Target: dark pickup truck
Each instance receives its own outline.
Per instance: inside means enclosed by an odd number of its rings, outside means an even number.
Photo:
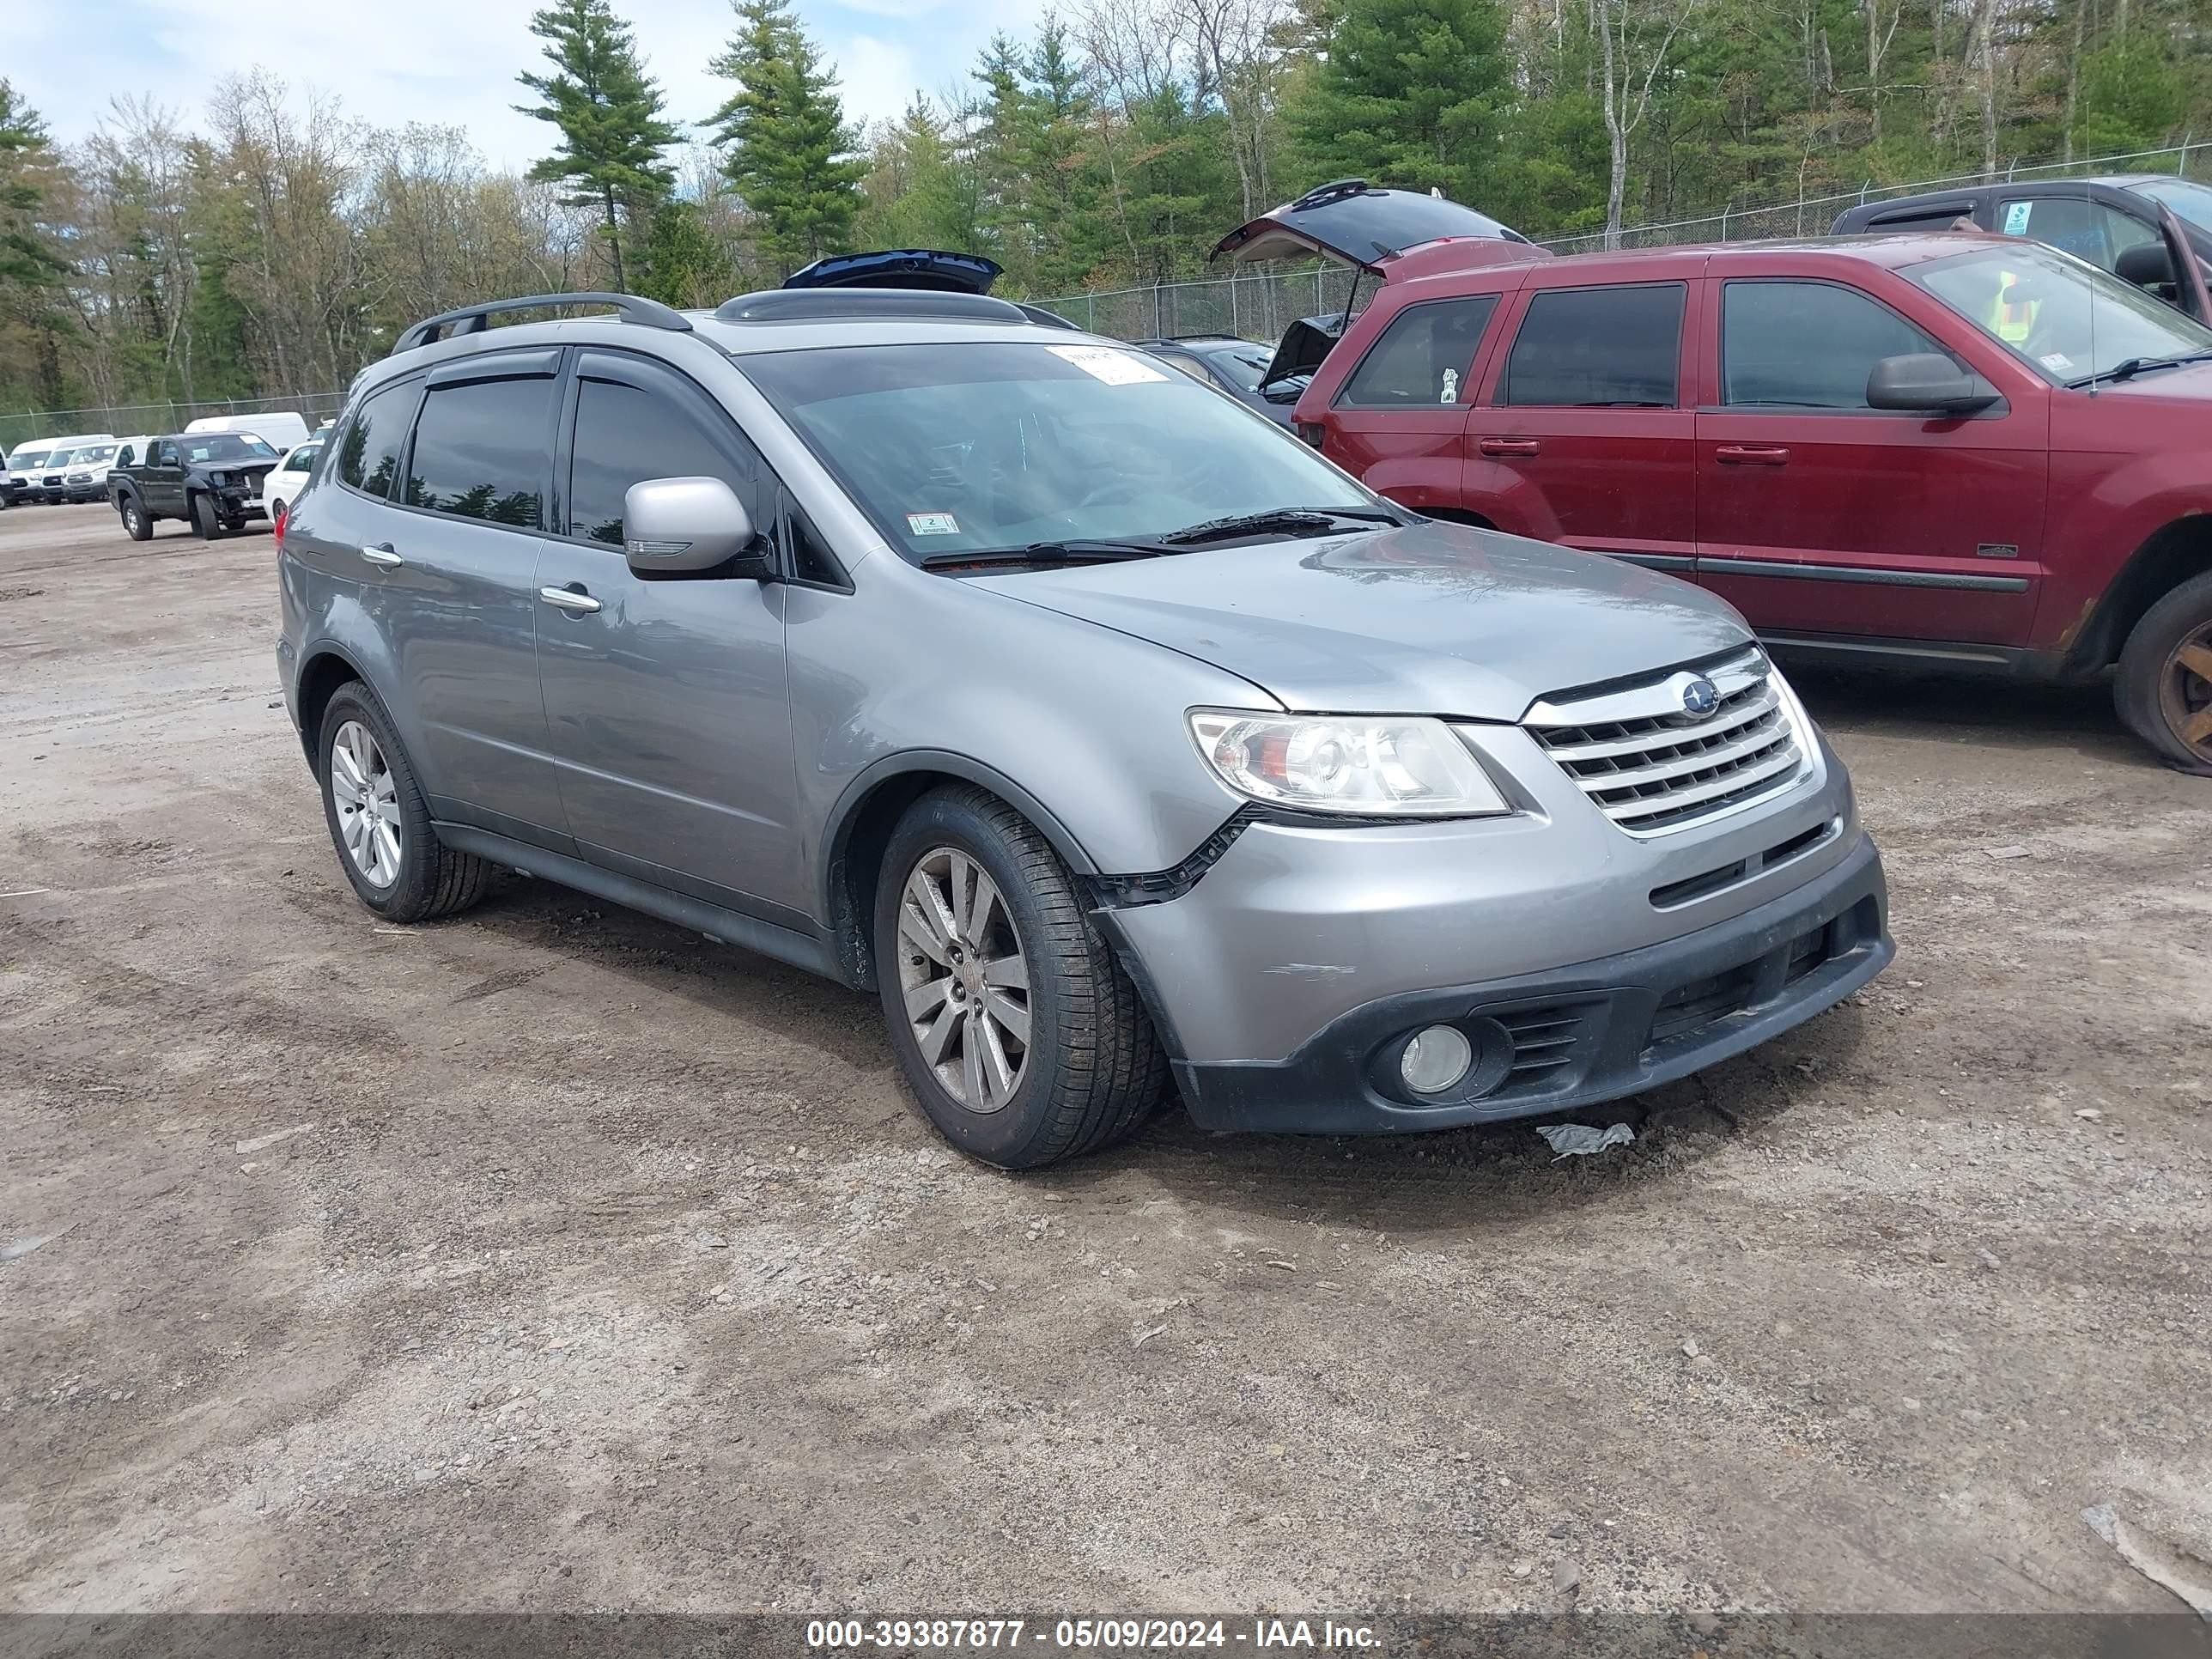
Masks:
[[[149,540],[155,522],[166,518],[186,520],[205,539],[242,529],[249,518],[262,516],[261,492],[264,477],[282,459],[275,447],[248,434],[188,433],[150,440],[143,454],[121,455],[108,480],[108,495],[128,534],[135,540]]]

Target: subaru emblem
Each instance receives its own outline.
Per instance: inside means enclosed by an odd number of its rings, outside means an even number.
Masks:
[[[1681,698],[1685,713],[1700,719],[1711,715],[1717,709],[1721,700],[1717,687],[1708,678],[1698,676],[1682,688]]]

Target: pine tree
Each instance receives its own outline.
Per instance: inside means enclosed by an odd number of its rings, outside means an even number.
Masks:
[[[871,160],[866,202],[859,222],[865,243],[875,246],[938,248],[957,252],[982,252],[988,244],[979,220],[980,204],[976,168],[963,163],[934,107],[918,93],[898,122],[876,139]]]
[[[5,79],[0,79],[0,281],[32,288],[53,287],[69,269],[40,228],[38,217],[46,193],[36,174],[54,160],[44,124]]]
[[[640,292],[678,307],[713,307],[731,295],[735,278],[727,251],[713,233],[698,203],[673,198],[659,202],[652,213],[645,250],[646,271],[639,284]]]
[[[1440,188],[1448,198],[1480,204],[1510,85],[1504,12],[1497,0],[1342,0],[1327,39],[1327,53],[1290,120],[1292,134],[1312,179],[1361,175],[1377,184],[1419,189]]]
[[[709,121],[726,150],[725,173],[757,224],[758,246],[780,280],[814,258],[846,249],[860,200],[859,185],[867,169],[855,136],[844,120],[833,70],[824,66],[785,0],[736,0],[737,33],[709,68],[736,82],[738,90]]]
[[[562,145],[530,170],[533,182],[564,182],[574,188],[567,204],[599,207],[611,249],[616,289],[627,292],[621,238],[624,213],[657,202],[672,184],[673,175],[661,156],[678,135],[662,117],[662,95],[637,55],[629,25],[617,17],[605,0],[561,0],[533,15],[530,30],[548,43],[543,54],[556,69],[552,75],[520,74],[518,80],[541,97],[540,104],[516,108],[560,129]]]

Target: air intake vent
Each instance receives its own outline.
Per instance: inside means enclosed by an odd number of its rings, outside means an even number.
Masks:
[[[1684,669],[1621,690],[1538,703],[1523,722],[1534,738],[1608,818],[1629,834],[1649,836],[1692,826],[1791,786],[1807,769],[1809,743],[1765,655],[1753,649],[1705,671]]]

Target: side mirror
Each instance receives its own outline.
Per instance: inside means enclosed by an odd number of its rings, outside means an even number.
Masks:
[[[1999,402],[1997,392],[1978,376],[1955,364],[1949,357],[1934,352],[1891,356],[1877,362],[1869,374],[1866,394],[1868,404],[1877,410],[1950,415],[1969,415]]]
[[[631,485],[626,492],[624,511],[625,551],[630,568],[643,576],[694,574],[718,569],[736,561],[731,574],[761,579],[774,574],[773,560],[756,549],[757,533],[745,507],[725,480],[709,476],[652,479]]]
[[[2172,261],[2167,248],[2161,243],[2141,243],[2124,251],[2116,263],[2116,275],[2124,281],[2145,289],[2173,283],[2175,277]]]

